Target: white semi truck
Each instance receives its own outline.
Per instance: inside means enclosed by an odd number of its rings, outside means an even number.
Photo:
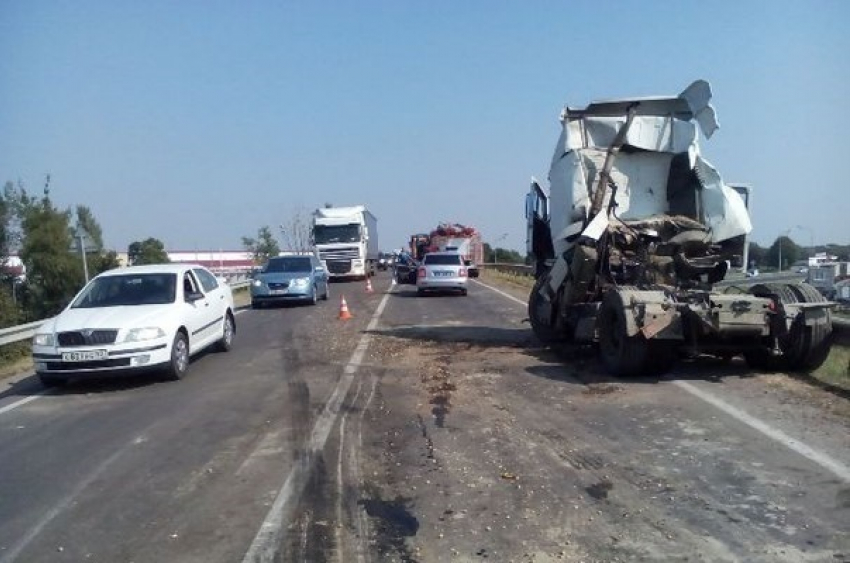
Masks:
[[[314,213],[313,228],[313,237],[316,251],[319,257],[326,265],[330,276],[336,278],[351,277],[362,279],[374,275],[379,256],[377,218],[362,205],[345,207],[325,207],[317,209]]]

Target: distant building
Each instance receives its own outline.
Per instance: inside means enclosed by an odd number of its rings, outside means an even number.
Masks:
[[[820,252],[808,258],[808,266],[818,266],[827,263],[831,263],[837,261],[838,257],[824,252]]]
[[[829,299],[833,299],[836,295],[836,291],[837,283],[850,277],[850,262],[823,262],[809,267],[807,282],[818,290]]]
[[[216,275],[227,277],[244,275],[250,273],[256,266],[251,252],[242,251],[221,250],[217,251],[168,251],[170,262],[198,264],[207,268]]]

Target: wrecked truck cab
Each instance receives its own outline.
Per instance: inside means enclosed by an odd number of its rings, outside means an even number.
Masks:
[[[550,164],[548,193],[535,178],[526,199],[527,249],[534,258],[536,283],[529,300],[529,318],[537,336],[547,342],[596,342],[608,370],[620,376],[666,370],[682,348],[726,356],[742,353],[755,365],[766,366],[763,357],[807,356],[811,361],[789,361],[796,366],[813,365],[816,356],[808,351],[829,346],[821,330],[798,329],[829,322],[829,306],[800,286],[753,290],[732,296],[714,290],[714,285],[725,278],[730,268],[744,268],[746,261],[747,238],[752,228],[748,209],[749,187],[728,185],[700,151],[700,136],[709,139],[719,128],[708,82],[699,79],[677,96],[600,101],[583,108],[565,107],[561,114],[562,129]]]

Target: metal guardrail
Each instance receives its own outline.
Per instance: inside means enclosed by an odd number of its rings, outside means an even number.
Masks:
[[[30,339],[34,336],[39,327],[50,319],[48,318],[21,325],[0,329],[0,346]],[[238,290],[250,287],[251,279],[233,281],[228,284],[232,290]]]
[[[0,329],[0,346],[24,340],[31,339],[34,335],[37,329],[45,322],[50,319],[45,319],[4,329]]]

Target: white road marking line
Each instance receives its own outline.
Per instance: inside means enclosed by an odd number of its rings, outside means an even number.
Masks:
[[[850,482],[850,467],[847,466],[827,455],[814,449],[798,440],[791,437],[761,420],[729,404],[712,394],[684,381],[676,380],[672,383],[750,427],[758,431],[824,468],[846,482]]]
[[[3,414],[21,406],[45,396],[44,392],[34,395],[28,396],[24,398],[20,399],[1,408],[0,409],[0,414]]]
[[[816,450],[779,430],[772,427],[765,422],[729,404],[712,394],[702,390],[685,381],[673,380],[672,383],[689,392],[693,395],[763,434],[822,467],[846,482],[850,482],[850,468],[826,454]],[[496,288],[477,280],[471,280],[525,307],[525,302]]]
[[[345,554],[345,547],[342,536],[343,532],[343,509],[344,487],[343,483],[345,440],[345,430],[348,413],[350,409],[346,409],[340,420],[339,429],[339,436],[337,468],[337,486],[336,509],[337,524],[335,529],[337,545],[337,560],[343,563],[346,561]],[[362,379],[359,379],[356,393],[349,406],[355,406],[360,396],[362,389]]]
[[[526,302],[507,293],[499,289],[487,284],[477,280],[469,280],[495,292],[525,307],[527,304]]]
[[[333,392],[316,421],[304,454],[290,471],[273,503],[243,559],[243,563],[268,562],[273,561],[295,507],[306,486],[308,477],[313,467],[313,460],[316,452],[323,450],[333,426],[338,416],[342,402],[347,394],[353,381],[353,377],[360,366],[371,339],[371,333],[376,328],[393,288],[392,285],[380,302],[345,369]]]
[[[49,510],[10,548],[2,553],[0,557],[0,563],[12,563],[35,537],[39,535],[50,522],[70,506],[79,495],[87,488],[112,464],[131,447],[144,443],[144,439],[137,438],[115,452],[99,465],[66,496]]]
[[[353,454],[354,460],[353,464],[355,476],[355,481],[360,489],[363,490],[365,484],[360,469],[360,455],[362,451],[362,429],[364,417],[372,401],[375,394],[378,379],[374,374],[371,378],[371,391],[365,404],[361,409],[359,417],[357,434],[358,442],[358,447]],[[368,548],[368,543],[369,525],[364,506],[358,505],[355,509],[357,513],[358,541],[356,545],[358,563],[370,563],[370,556]]]

